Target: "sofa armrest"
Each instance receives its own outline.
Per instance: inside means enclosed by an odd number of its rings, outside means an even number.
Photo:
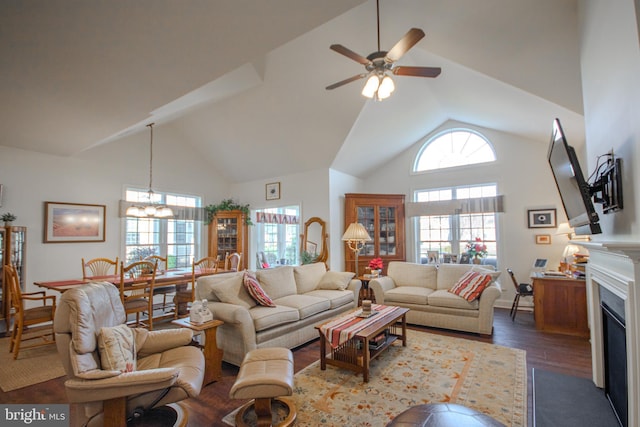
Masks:
[[[377,304],[384,304],[384,293],[387,291],[396,287],[394,281],[391,277],[387,276],[383,276],[370,280],[369,285],[369,289],[373,291],[375,300]]]
[[[349,284],[346,290],[351,290],[354,294],[354,300],[357,303],[361,287],[362,287],[362,282],[358,279],[352,279]]]

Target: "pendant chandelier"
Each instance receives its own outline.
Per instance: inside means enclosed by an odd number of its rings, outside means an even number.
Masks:
[[[151,123],[146,126],[150,128],[150,146],[149,169],[149,188],[147,194],[148,202],[143,204],[137,204],[126,209],[126,216],[164,218],[173,217],[174,213],[172,209],[165,205],[154,203],[154,193],[152,189],[153,167],[153,125],[156,123]]]

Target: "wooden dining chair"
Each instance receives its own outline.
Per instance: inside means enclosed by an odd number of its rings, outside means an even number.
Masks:
[[[519,302],[521,296],[534,296],[532,285],[525,283],[519,283],[516,278],[514,273],[511,268],[506,268],[507,271],[513,283],[516,292],[513,303],[511,308],[510,315],[514,322],[518,310]]]
[[[195,299],[196,276],[200,276],[214,274],[218,273],[218,264],[220,260],[220,256],[217,257],[205,257],[192,263],[192,271],[190,284],[188,285],[186,289],[178,290],[175,295],[174,300],[175,304],[174,317],[176,318],[188,316],[188,308],[186,313],[179,314],[179,304],[191,304]]]
[[[135,314],[136,317],[135,322],[127,323],[128,324],[153,330],[153,300],[156,272],[157,267],[156,262],[146,261],[138,261],[125,266],[121,262],[120,275],[120,282],[119,287],[120,295],[127,317],[131,314]],[[146,322],[141,321],[141,315],[147,312],[147,318]]]
[[[95,276],[99,277],[101,276],[118,275],[118,262],[119,258],[117,256],[114,261],[108,258],[97,258],[91,259],[85,262],[85,258],[82,258],[82,264],[83,280],[88,280]]]
[[[23,293],[20,287],[18,275],[14,266],[10,265],[4,265],[4,279],[8,286],[10,294],[11,306],[14,312],[14,321],[10,341],[9,351],[13,353],[13,359],[17,359],[20,349],[24,349],[51,344],[55,344],[55,336],[53,330],[53,322],[56,306],[56,296],[47,296],[45,292],[41,291],[29,293]],[[42,341],[21,347],[21,342],[34,340],[41,339]],[[37,325],[41,325],[32,330],[39,332],[35,335],[30,333],[29,328]],[[24,306],[28,301],[31,309]],[[29,335],[24,337],[25,332]],[[50,301],[50,306],[46,303]],[[34,306],[33,303],[39,303]]]
[[[227,256],[225,261],[225,265],[224,269],[227,271],[240,271],[242,267],[241,268],[242,260],[241,253],[239,253],[235,252]]]
[[[159,287],[154,289],[154,295],[162,295],[163,299],[162,306],[163,313],[167,310],[168,306],[167,302],[169,297],[175,294],[175,286],[166,286],[164,287]],[[167,258],[157,255],[150,255],[141,260],[143,260],[157,263],[157,270],[156,274],[161,274],[167,271],[168,266],[167,262]]]

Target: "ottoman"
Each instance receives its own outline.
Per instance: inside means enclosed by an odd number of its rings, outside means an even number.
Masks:
[[[410,408],[401,413],[390,422],[386,427],[458,427],[462,426],[469,427],[506,427],[502,424],[487,415],[461,405],[453,404],[438,403],[419,405]]]
[[[250,351],[244,358],[235,382],[230,391],[229,396],[234,399],[254,399],[241,407],[235,418],[237,426],[245,426],[254,425],[262,427],[275,426],[281,427],[293,425],[296,417],[296,409],[293,401],[281,396],[291,396],[293,391],[294,364],[292,352],[285,348],[263,348]],[[275,414],[277,419],[283,418],[280,422],[273,419]]]

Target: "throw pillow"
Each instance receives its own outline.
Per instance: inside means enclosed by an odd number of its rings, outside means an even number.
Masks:
[[[294,276],[297,288],[297,293],[300,294],[306,293],[316,289],[319,282],[322,278],[326,271],[326,267],[324,263],[318,262],[320,263],[313,263],[294,267]]]
[[[98,347],[100,356],[101,366],[103,370],[126,372],[131,372],[136,370],[136,360],[135,341],[133,331],[126,325],[122,324],[114,327],[101,327],[98,337]]]
[[[356,273],[348,272],[344,272],[326,271],[317,286],[317,289],[334,290],[345,290]]]
[[[492,280],[491,275],[473,271],[469,271],[461,277],[458,282],[448,291],[463,298],[470,302],[471,302],[479,298],[484,289],[491,284]]]
[[[244,285],[249,294],[259,305],[269,307],[274,307],[276,306],[272,300],[262,288],[254,274],[246,270],[244,274],[243,281]]]
[[[254,300],[243,286],[243,275],[235,274],[233,276],[212,286],[212,290],[218,299],[222,302],[241,306],[248,309],[255,306],[256,304]]]

